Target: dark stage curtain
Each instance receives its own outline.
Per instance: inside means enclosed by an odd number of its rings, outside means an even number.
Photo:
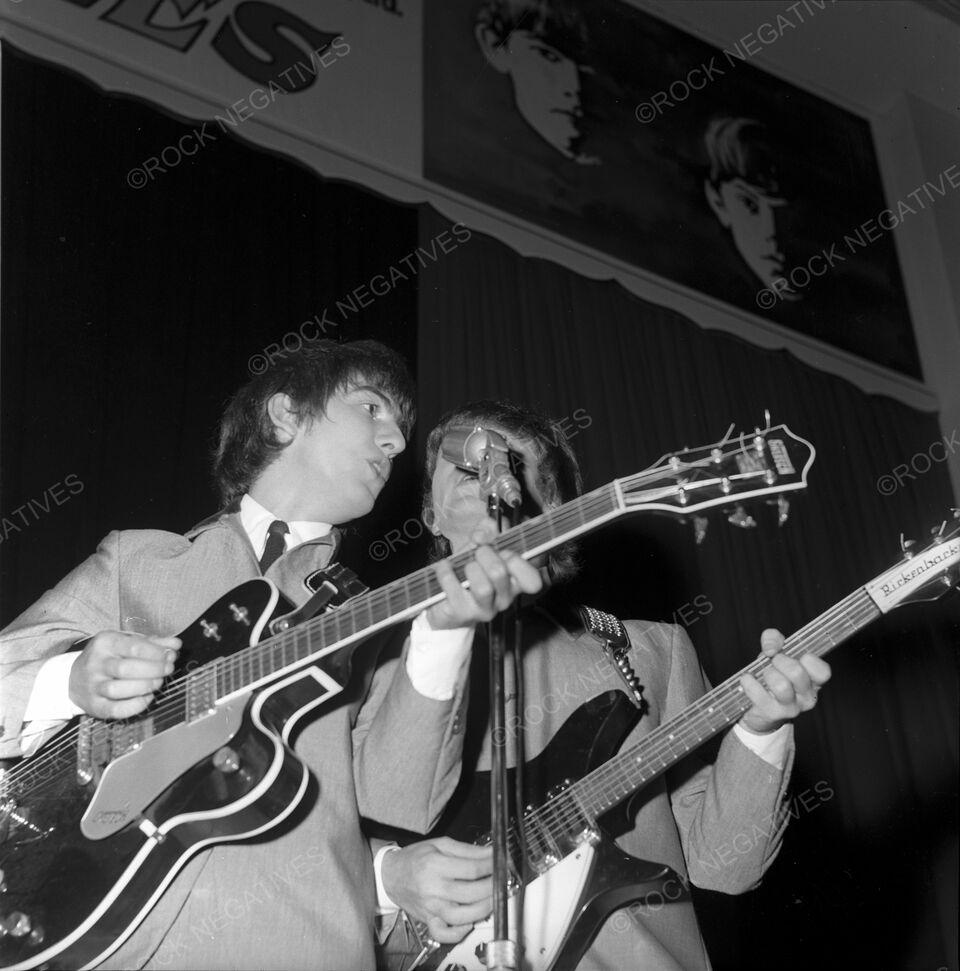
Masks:
[[[925,543],[928,530],[948,516],[954,498],[942,463],[882,494],[877,479],[942,439],[936,419],[807,367],[785,352],[767,352],[721,332],[705,331],[678,314],[635,298],[615,283],[588,280],[549,262],[521,257],[500,243],[475,233],[468,243],[424,269],[419,301],[421,438],[443,410],[469,399],[492,396],[528,403],[566,422],[567,435],[582,460],[588,489],[644,468],[665,452],[715,441],[733,421],[743,430],[762,422],[764,408],[818,448],[807,492],[793,501],[791,520],[779,529],[771,508],[752,509],[760,527],[741,530],[714,516],[704,544],[696,547],[690,526],[650,515],[618,520],[582,545],[586,567],[575,594],[582,601],[629,616],[685,623],[714,684],[754,659],[762,627],[795,630],[898,560],[900,532]],[[896,609],[831,655],[834,677],[815,712],[798,721],[791,824],[782,853],[760,889],[737,899],[700,892],[697,904],[717,969],[829,967],[935,968],[954,965],[956,953],[957,664],[960,600],[955,592],[937,603]],[[426,206],[421,211],[421,247],[450,225]]]
[[[417,213],[350,186],[325,182],[298,164],[249,147],[218,130],[202,151],[135,188],[127,183],[127,173],[196,127],[131,99],[105,95],[88,81],[25,57],[4,43],[2,89],[2,422],[0,432],[0,623],[6,624],[88,554],[111,528],[162,528],[181,532],[218,509],[208,458],[224,402],[257,368],[264,369],[266,348],[320,336],[319,319],[332,339],[381,338],[411,359],[415,356],[416,278],[400,281],[389,292],[370,301],[369,280],[414,251],[417,243]],[[375,514],[392,524],[399,514],[390,511],[403,489],[391,482]],[[362,556],[362,523],[348,538],[345,559]],[[411,451],[398,462],[398,482],[411,481],[416,460]],[[358,287],[368,288],[358,303],[349,296]],[[373,519],[374,534],[386,528]]]

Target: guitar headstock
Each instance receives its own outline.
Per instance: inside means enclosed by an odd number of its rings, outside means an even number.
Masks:
[[[618,480],[625,508],[657,510],[685,517],[718,506],[735,506],[735,510],[728,518],[737,526],[750,526],[756,524],[741,506],[748,501],[762,498],[780,504],[780,524],[786,520],[788,504],[784,494],[806,488],[807,476],[817,453],[812,444],[796,435],[785,425],[771,426],[767,415],[766,427],[749,433],[728,431],[722,440],[708,445],[667,454],[644,472]],[[698,524],[698,543],[703,536]]]
[[[865,589],[883,614],[906,603],[937,600],[960,582],[960,523],[960,510],[953,510],[954,524],[948,529],[950,521],[946,520],[933,533],[933,539],[921,549],[915,550],[913,541],[900,541],[905,555],[895,566],[865,585]]]

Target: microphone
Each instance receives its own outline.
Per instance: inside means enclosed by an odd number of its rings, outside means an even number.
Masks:
[[[482,491],[498,498],[511,508],[520,507],[522,496],[520,484],[511,471],[509,460],[509,447],[502,433],[479,426],[458,426],[448,429],[441,442],[441,454],[450,463],[461,469],[478,474]]]

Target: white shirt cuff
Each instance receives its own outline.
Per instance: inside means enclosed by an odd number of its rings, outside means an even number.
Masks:
[[[462,670],[468,661],[474,633],[474,627],[434,630],[430,626],[426,611],[422,611],[414,620],[411,626],[409,648],[406,661],[406,670],[412,684],[419,693],[433,700],[443,701],[453,699]]]
[[[83,710],[72,702],[69,697],[69,679],[73,664],[79,656],[79,652],[72,651],[49,658],[44,662],[37,675],[23,717],[24,722],[31,721],[48,721],[67,720],[79,714],[84,714]]]
[[[385,916],[397,912],[400,908],[390,897],[385,890],[382,878],[382,865],[384,857],[387,853],[401,849],[398,844],[389,844],[380,848],[374,857],[373,862],[375,877],[377,900],[377,916]]]
[[[765,761],[779,770],[782,770],[786,762],[792,726],[788,724],[783,725],[773,732],[766,734],[756,734],[738,723],[733,726],[733,731],[744,745]]]
[[[69,652],[51,658],[44,662],[37,674],[24,714],[20,741],[21,753],[25,758],[33,755],[52,732],[59,729],[65,721],[85,712],[69,699],[69,678],[72,666],[80,652]]]

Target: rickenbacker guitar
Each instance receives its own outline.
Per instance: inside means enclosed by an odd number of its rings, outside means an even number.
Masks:
[[[703,743],[736,721],[751,706],[738,685],[743,673],[760,674],[770,663],[759,658],[629,748],[613,755],[639,715],[622,691],[609,691],[588,701],[571,715],[541,754],[525,765],[525,776],[546,799],[523,815],[524,848],[521,852],[516,819],[508,830],[513,888],[523,881],[524,938],[521,967],[525,971],[574,971],[596,934],[613,911],[660,889],[673,870],[663,865],[637,859],[619,850],[606,830],[616,808]],[[879,617],[902,604],[938,599],[960,581],[960,525],[948,530],[945,521],[925,548],[908,554],[894,566],[843,599],[787,639],[783,652],[795,658],[807,653],[823,656]],[[493,933],[491,918],[479,924],[457,945],[442,945],[431,940],[425,924],[405,918],[386,944],[386,966],[393,971],[412,971],[417,968],[465,971],[486,971],[483,956]],[[477,793],[432,833],[468,842],[489,843],[489,772],[479,772],[472,792]],[[512,895],[511,936],[515,938],[518,893]],[[676,893],[658,899],[678,899]]]
[[[341,691],[349,677],[353,652],[366,637],[409,618],[444,597],[431,566],[374,591],[352,596],[336,610],[310,615],[330,593],[327,579],[305,605],[295,610],[266,578],[253,579],[229,591],[183,632],[177,667],[145,714],[123,721],[75,718],[33,755],[0,776],[0,968],[81,968],[99,964],[133,932],[189,857],[206,846],[262,834],[289,816],[305,795],[310,773],[287,743],[298,720]],[[803,489],[816,451],[784,426],[769,427],[665,456],[644,472],[619,479],[501,534],[492,545],[531,558],[629,512],[646,511],[685,515],[765,497],[779,504],[782,522],[789,492]],[[448,560],[463,583],[469,550]],[[738,504],[732,516],[742,525],[745,514]]]

